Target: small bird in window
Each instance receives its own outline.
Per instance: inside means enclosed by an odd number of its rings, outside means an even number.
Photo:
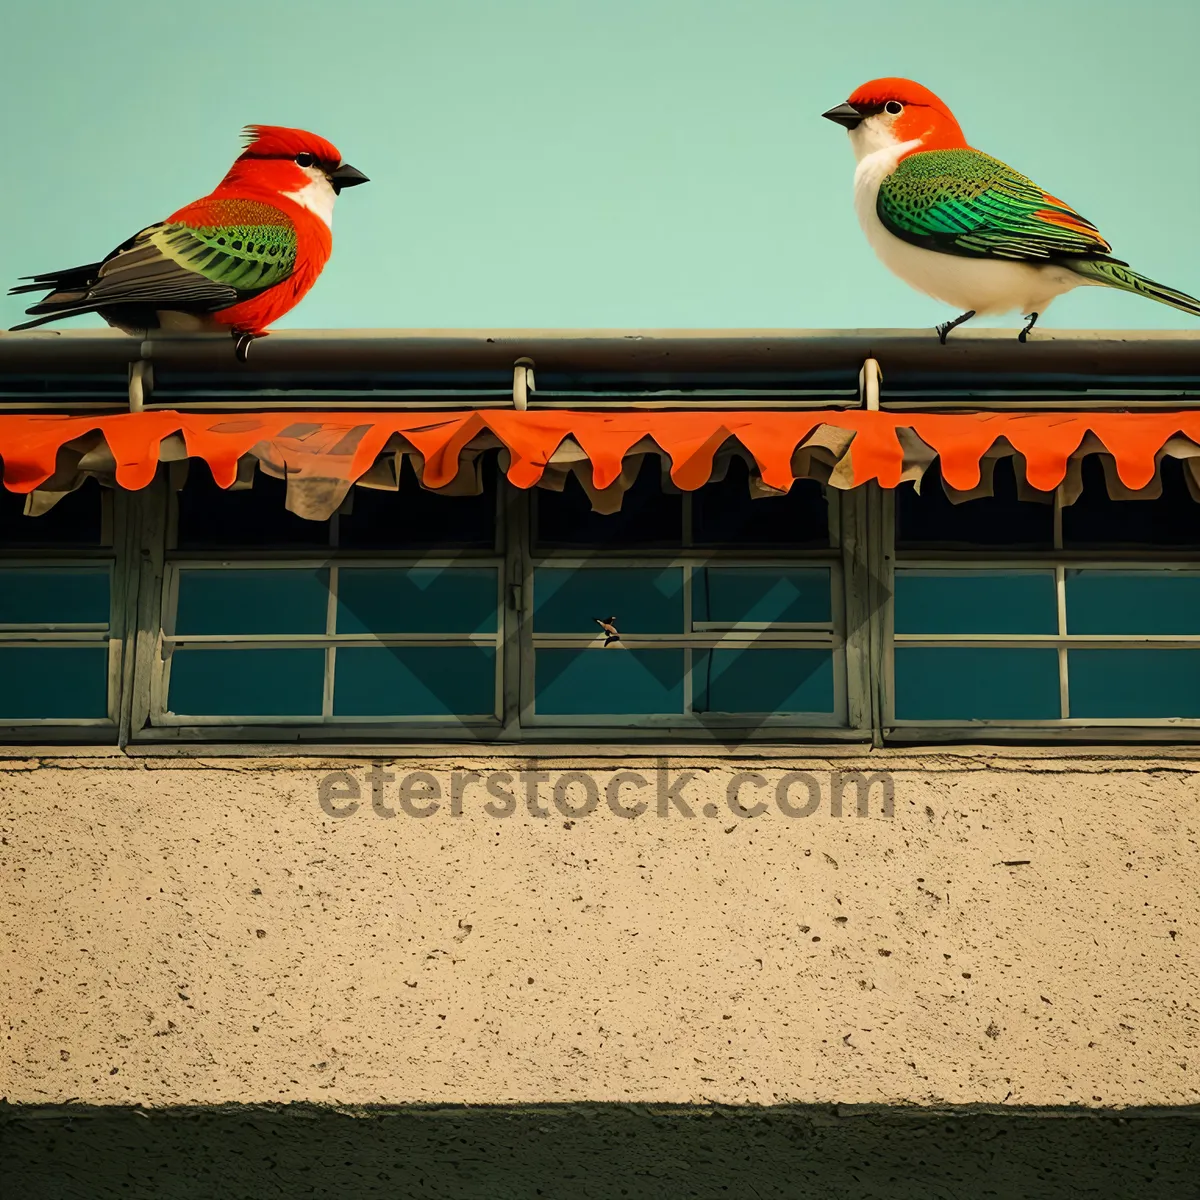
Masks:
[[[593,618],[599,626],[600,625],[606,636],[604,644],[607,647],[620,639],[620,634],[615,624],[616,619],[614,615],[606,618]]]

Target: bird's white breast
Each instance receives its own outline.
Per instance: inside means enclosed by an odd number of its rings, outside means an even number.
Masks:
[[[878,216],[877,199],[882,181],[895,170],[901,156],[920,146],[920,140],[886,146],[863,155],[855,172],[854,194],[856,214],[871,246],[886,267],[912,287],[962,312],[972,310],[981,315],[998,315],[1016,311],[1023,313],[1040,312],[1057,296],[1086,281],[1067,269],[1053,265],[1037,266],[1015,261],[973,258],[929,250],[904,241],[888,231]]]
[[[310,182],[295,192],[282,193],[288,198],[315,214],[331,229],[336,194],[330,182],[323,172],[307,171],[310,175]]]

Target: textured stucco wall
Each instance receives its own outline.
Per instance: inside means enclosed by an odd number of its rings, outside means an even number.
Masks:
[[[182,1104],[302,1100],[328,1104],[638,1102],[1187,1105],[1200,1103],[1200,959],[1197,921],[1200,760],[1185,753],[1155,757],[886,752],[864,760],[672,758],[668,769],[693,817],[671,802],[660,817],[654,762],[638,750],[619,760],[566,753],[536,763],[542,818],[531,814],[519,779],[512,816],[488,814],[485,783],[461,776],[461,815],[451,811],[452,772],[521,771],[523,763],[481,758],[411,759],[387,770],[432,772],[443,807],[425,818],[405,814],[393,780],[372,809],[364,761],[11,757],[0,762],[0,923],[6,944],[0,978],[0,1094],[13,1103]],[[830,815],[830,770],[890,770],[895,814],[884,815],[877,786],[869,815]],[[821,787],[819,809],[808,817],[783,816],[773,786],[787,770],[808,770]],[[554,808],[554,784],[565,770],[586,770],[597,790],[597,809],[573,820]],[[357,811],[334,817],[321,807],[320,780],[343,768],[361,781]],[[640,770],[648,784],[639,794],[627,777],[617,802],[650,801],[639,818],[619,818],[604,800],[614,770]],[[759,772],[738,793],[746,806],[766,797],[762,816],[735,816],[727,797],[736,771]],[[427,805],[428,779],[410,782],[410,807]],[[343,779],[325,803],[339,813],[350,807]],[[589,794],[578,779],[559,798],[573,807]],[[803,781],[789,794],[794,807],[810,796]]]

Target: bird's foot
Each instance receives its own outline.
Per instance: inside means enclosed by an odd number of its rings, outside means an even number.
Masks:
[[[1028,315],[1026,324],[1018,334],[1018,342],[1025,343],[1030,332],[1036,323],[1040,315],[1037,311]]]
[[[235,339],[235,356],[238,362],[244,363],[248,361],[249,347],[254,340],[267,336],[266,333],[247,332],[234,330],[233,335]]]
[[[976,315],[976,310],[969,310],[953,320],[937,325],[936,329],[941,345],[946,345],[947,336],[950,331],[967,321]]]

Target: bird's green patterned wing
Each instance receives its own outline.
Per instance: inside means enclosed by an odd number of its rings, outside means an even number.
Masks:
[[[885,228],[907,242],[936,251],[969,257],[1043,261],[1059,258],[1106,256],[1111,247],[1088,220],[1005,164],[971,148],[914,153],[901,161],[895,171],[884,179],[878,195],[877,213]]]
[[[170,220],[144,229],[105,259],[87,291],[87,301],[95,306],[128,303],[148,303],[159,307],[181,304],[215,309],[228,306],[285,280],[294,270],[297,250],[296,229],[286,214],[268,204],[250,201],[206,199],[179,211]]]

